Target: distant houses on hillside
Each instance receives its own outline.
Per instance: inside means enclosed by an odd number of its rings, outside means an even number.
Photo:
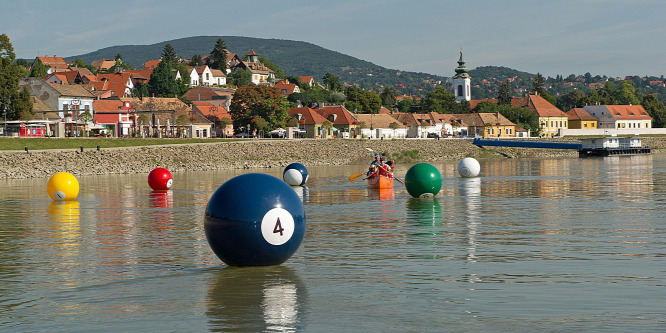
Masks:
[[[31,78],[22,79],[20,85],[30,92],[36,113],[33,123],[19,121],[11,124],[8,130],[21,136],[19,128],[36,128],[32,136],[185,137],[231,137],[242,130],[233,127],[230,106],[236,90],[227,86],[229,76],[237,70],[249,71],[252,84],[272,86],[283,96],[300,93],[318,85],[313,76],[301,76],[295,79],[276,78],[274,71],[259,61],[258,54],[251,49],[242,60],[237,54],[229,53],[224,71],[210,67],[211,57],[205,57],[209,64],[188,67],[190,89],[182,97],[187,103],[175,97],[168,98],[136,97],[137,88],[150,82],[152,72],[159,65],[160,59],[146,62],[145,69],[133,70],[114,69],[118,62],[105,59],[93,62],[92,66],[100,72],[94,74],[86,68],[74,67],[59,57],[36,57],[32,65],[46,66],[48,74],[45,79]],[[383,108],[377,113],[350,112],[344,105],[322,105],[314,107],[295,107],[290,109],[289,115],[297,125],[294,132],[298,137],[323,139],[332,138],[359,138],[382,139],[470,137],[501,138],[525,137],[535,135],[517,125],[499,113],[473,113],[453,114],[397,112],[397,108]],[[652,131],[652,119],[641,105],[598,105],[575,108],[566,113],[537,94],[523,93],[523,97],[511,99],[510,106],[524,108],[537,115],[540,136],[548,137],[604,131],[630,130],[640,134]],[[474,99],[472,93],[473,79],[467,71],[461,52],[452,82],[439,82],[450,88],[459,102],[468,102],[472,108],[482,103],[498,103],[498,99]],[[396,103],[406,99],[419,100],[418,96],[404,95],[396,98]],[[649,85],[662,86],[664,81],[652,80]],[[183,79],[180,72],[175,70],[172,77]],[[481,80],[479,85],[490,84],[489,80]],[[582,76],[575,81],[585,82],[586,78]],[[521,80],[517,76],[508,81]]]

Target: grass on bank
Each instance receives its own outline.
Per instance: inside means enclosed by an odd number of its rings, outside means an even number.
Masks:
[[[95,149],[99,145],[101,149],[106,148],[144,146],[199,143],[208,143],[238,141],[237,139],[184,139],[164,138],[160,139],[156,138],[0,138],[0,151],[5,150],[24,150],[26,147],[30,150],[69,149],[80,149],[81,146],[85,149]]]

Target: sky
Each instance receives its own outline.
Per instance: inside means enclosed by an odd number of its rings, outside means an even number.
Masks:
[[[37,56],[75,56],[118,45],[147,45],[191,36],[237,36],[284,39],[307,42],[391,69],[429,73],[448,77],[453,76],[461,48],[468,69],[484,66],[503,66],[522,71],[548,76],[590,73],[609,76],[648,75],[660,76],[666,73],[666,0],[426,0],[340,0],[234,1],[212,0],[175,1],[171,0],[119,0],[111,2],[72,0],[9,0],[0,5],[0,32],[8,35],[18,58],[33,59]]]

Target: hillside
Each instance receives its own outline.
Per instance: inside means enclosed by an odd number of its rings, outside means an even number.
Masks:
[[[321,82],[324,75],[329,72],[340,77],[340,81],[359,85],[365,89],[380,91],[385,86],[389,86],[399,94],[404,93],[422,94],[426,91],[432,90],[435,84],[445,80],[444,77],[423,73],[407,72],[384,68],[367,61],[362,60],[306,42],[275,39],[267,39],[232,36],[200,36],[172,40],[149,45],[128,45],[107,47],[90,53],[66,58],[69,62],[77,57],[88,63],[100,59],[114,59],[117,54],[121,55],[125,61],[135,68],[143,68],[143,64],[149,60],[156,60],[161,56],[164,46],[169,42],[181,57],[189,59],[195,54],[202,55],[210,54],[218,38],[223,38],[229,51],[237,54],[242,58],[251,48],[260,55],[279,65],[289,75],[297,76],[306,75],[313,75],[317,81]],[[405,87],[397,86],[399,84],[405,85]]]
[[[422,97],[437,86],[451,87],[446,77],[424,73],[409,72],[390,69],[306,42],[275,39],[267,39],[232,36],[200,36],[172,40],[149,45],[128,45],[108,47],[86,54],[64,58],[69,61],[79,57],[87,63],[100,59],[114,59],[117,54],[121,54],[124,60],[135,68],[142,68],[146,61],[159,59],[166,44],[170,43],[181,57],[189,59],[195,54],[202,55],[209,54],[218,39],[222,38],[230,51],[242,57],[251,49],[281,67],[288,76],[312,75],[320,83],[327,71],[339,77],[341,82],[359,86],[367,90],[379,92],[385,87],[391,88],[397,95],[410,94]],[[472,79],[472,99],[496,98],[503,81],[509,80],[515,97],[522,96],[531,89],[535,74],[528,73],[501,66],[482,66],[468,71]],[[566,77],[546,78],[545,91],[554,96],[563,95],[573,90],[579,90],[586,93],[591,89],[590,84],[596,82],[604,82],[608,79],[619,80],[603,76],[588,77],[572,74]],[[633,84],[643,94],[656,94],[661,101],[666,100],[666,86],[652,84],[652,81],[665,79],[650,76],[650,77],[633,77]],[[450,71],[453,73],[453,63]]]

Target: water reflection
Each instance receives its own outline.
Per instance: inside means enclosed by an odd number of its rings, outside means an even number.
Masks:
[[[264,331],[293,332],[301,330],[304,322],[304,308],[306,304],[306,291],[305,286],[293,270],[284,266],[272,266],[268,267],[253,267],[241,268],[227,267],[219,270],[210,280],[208,294],[206,301],[207,309],[206,314],[213,331],[264,332]]]
[[[407,217],[408,221],[412,221],[419,226],[425,226],[440,227],[443,221],[442,208],[441,204],[438,198],[434,197],[429,198],[411,198],[407,200]]]
[[[309,190],[307,186],[291,186],[291,187],[297,194],[303,203],[307,203],[308,202]]]
[[[169,190],[167,191],[152,191],[149,196],[149,200],[151,208],[171,208],[173,205],[173,192]]]
[[[481,203],[481,178],[463,178],[461,181],[461,193],[466,206],[467,219],[466,223],[467,227],[467,254],[466,258],[468,262],[476,262],[477,260],[476,252],[478,244],[476,239],[480,220],[479,216],[482,208]]]
[[[75,201],[54,201],[50,203],[48,209],[49,217],[53,223],[51,227],[54,232],[55,230],[54,237],[60,240],[56,245],[66,248],[65,255],[72,255],[77,252],[81,236],[80,213],[80,206],[79,202],[74,200]]]

